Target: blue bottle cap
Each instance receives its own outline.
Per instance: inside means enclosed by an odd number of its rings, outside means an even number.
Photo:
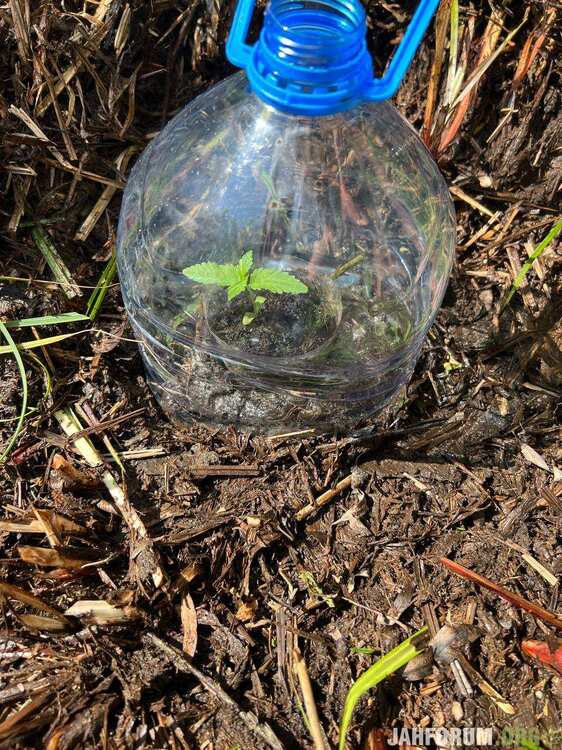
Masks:
[[[374,78],[371,58],[366,45],[366,14],[359,0],[270,0],[259,39],[253,46],[245,43],[256,0],[238,0],[226,50],[228,59],[235,65],[245,69],[251,88],[263,101],[284,112],[303,115],[327,115],[348,109],[364,101],[377,101],[389,98],[396,92],[435,11],[440,0],[421,0],[383,78]]]

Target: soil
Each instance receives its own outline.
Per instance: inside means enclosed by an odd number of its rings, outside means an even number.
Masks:
[[[331,309],[329,304],[321,293],[310,283],[307,294],[268,294],[256,318],[248,325],[243,325],[242,321],[244,314],[252,310],[252,303],[244,293],[227,304],[224,292],[214,295],[208,308],[207,322],[213,334],[229,348],[237,349],[247,353],[277,357],[309,354],[322,348],[334,337],[339,321],[336,311]]]
[[[506,746],[507,730],[534,730],[544,750],[561,749],[562,678],[555,668],[527,655],[523,640],[560,646],[560,629],[452,572],[439,561],[448,557],[560,617],[562,481],[560,473],[561,271],[560,240],[553,239],[503,312],[501,303],[528,256],[559,220],[561,97],[556,3],[534,1],[460,8],[459,69],[466,67],[461,104],[447,105],[448,51],[429,33],[395,102],[425,138],[455,195],[458,227],[457,262],[445,301],[402,401],[372,424],[368,435],[302,439],[297,436],[269,439],[196,425],[181,429],[166,420],[151,394],[115,282],[94,322],[9,330],[19,343],[55,335],[78,334],[24,351],[32,411],[0,476],[2,502],[0,748],[218,748],[312,748],[298,674],[298,649],[305,663],[327,748],[336,746],[345,695],[356,678],[378,658],[425,624],[440,631],[424,663],[387,679],[357,704],[347,747],[381,750],[392,727],[492,727],[495,747]],[[225,75],[224,42],[232,8],[205,3],[34,4],[25,1],[0,8],[1,275],[27,281],[1,280],[2,319],[83,311],[114,246],[121,187],[135,155],[179,107]],[[377,64],[388,60],[406,20],[403,6],[379,2],[368,10]],[[55,413],[70,406],[78,413],[92,443],[106,463],[93,469],[63,432]],[[47,232],[82,294],[69,299],[55,280],[32,236],[32,228]],[[1,419],[12,419],[22,405],[16,363],[1,356]],[[525,19],[525,23],[469,90],[465,87],[485,56]],[[125,493],[112,496],[104,483],[108,470]],[[14,421],[0,423],[0,441],[7,445]],[[441,11],[447,40],[449,7]]]

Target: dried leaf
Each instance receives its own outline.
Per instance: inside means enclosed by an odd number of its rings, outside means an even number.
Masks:
[[[50,614],[66,626],[70,626],[70,623],[64,615],[58,610],[32,594],[20,588],[4,582],[0,582],[0,592],[8,598],[14,599],[33,608],[38,611],[46,612]]]
[[[251,599],[248,601],[240,604],[236,613],[236,618],[242,622],[249,622],[253,620],[257,609],[257,602],[255,599]]]
[[[93,472],[87,472],[76,467],[63,456],[59,454],[55,454],[52,461],[52,468],[62,478],[68,487],[72,487],[77,486],[90,488],[99,486],[101,482],[98,476]]]
[[[554,669],[562,675],[562,645],[559,641],[552,644],[543,641],[531,640],[524,640],[521,645],[523,653],[529,656],[543,664]]]
[[[66,553],[56,549],[49,549],[37,547],[23,546],[17,548],[21,559],[25,562],[43,566],[69,569],[76,570],[81,569],[87,565],[91,565],[93,561]]]

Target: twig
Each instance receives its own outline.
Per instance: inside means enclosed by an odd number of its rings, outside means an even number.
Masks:
[[[271,728],[267,723],[260,724],[256,716],[251,712],[243,711],[240,707],[216,681],[203,673],[193,665],[181,650],[163,640],[149,631],[143,638],[150,640],[158,649],[165,653],[178,670],[192,674],[200,682],[203,687],[223,704],[235,710],[249,730],[259,736],[267,745],[275,750],[284,750],[283,746]]]
[[[203,478],[211,476],[220,477],[258,477],[260,472],[258,465],[200,465],[190,468],[190,473],[193,478]]]
[[[352,474],[337,483],[335,487],[325,492],[318,497],[314,503],[310,503],[302,507],[295,515],[297,521],[303,520],[330,501],[339,494],[350,487],[352,483]]]
[[[562,620],[553,613],[496,583],[489,579],[457,563],[446,558],[440,558],[440,562],[454,573],[483,587],[493,592],[510,603],[526,611],[556,627],[562,629]]]

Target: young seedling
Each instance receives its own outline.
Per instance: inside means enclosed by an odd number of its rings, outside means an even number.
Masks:
[[[253,250],[248,250],[241,258],[237,264],[220,264],[212,262],[204,262],[183,268],[183,274],[195,282],[206,285],[213,285],[226,288],[228,302],[232,301],[242,293],[246,294],[252,307],[251,311],[244,313],[241,321],[245,327],[253,322],[266,301],[265,297],[254,292],[267,291],[277,294],[285,293],[290,294],[303,294],[308,292],[308,287],[296,277],[287,272],[276,269],[266,268],[253,268]]]

